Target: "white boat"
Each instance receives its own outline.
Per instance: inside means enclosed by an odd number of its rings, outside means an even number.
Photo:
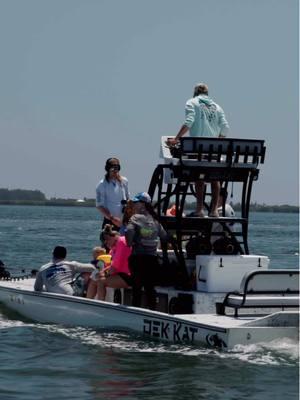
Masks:
[[[131,307],[131,289],[109,290],[106,301],[91,300],[81,297],[33,291],[34,278],[0,279],[0,302],[22,315],[35,321],[68,325],[92,327],[110,330],[133,331],[150,337],[173,342],[182,342],[230,348],[238,344],[244,345],[282,338],[299,339],[299,270],[269,270],[269,260],[267,256],[249,254],[248,241],[248,217],[252,182],[258,178],[258,164],[264,160],[264,141],[235,139],[182,138],[180,148],[171,151],[165,146],[163,137],[162,144],[163,163],[158,165],[150,182],[149,193],[156,202],[156,210],[161,221],[174,238],[174,250],[170,250],[161,258],[171,261],[167,266],[162,263],[162,271],[167,272],[160,278],[164,286],[157,286],[157,311],[147,309],[143,298],[143,308]],[[222,182],[225,189],[232,180],[242,185],[242,209],[240,218],[197,218],[184,216],[186,196],[193,196],[193,182],[200,177],[209,182],[214,179]],[[167,216],[166,211],[172,201],[176,204],[176,216]],[[215,238],[224,238],[214,247]],[[218,224],[222,232],[213,229],[214,224]]]
[[[289,338],[298,341],[299,311],[279,311],[261,315],[255,314],[243,314],[237,317],[233,315],[203,314],[171,314],[118,304],[111,302],[92,300],[80,297],[49,293],[33,292],[34,278],[24,278],[19,280],[6,280],[0,282],[0,301],[9,308],[16,311],[23,316],[35,321],[73,326],[80,326],[123,331],[133,331],[150,337],[172,342],[181,342],[214,346],[225,348],[231,348],[237,344],[250,344],[260,342],[267,342],[280,338]],[[296,296],[287,296],[284,300],[274,295],[272,301],[283,306],[294,306],[297,302]],[[260,306],[265,301],[271,301],[267,296],[257,296],[256,301],[260,300]],[[297,278],[296,271],[291,273]]]

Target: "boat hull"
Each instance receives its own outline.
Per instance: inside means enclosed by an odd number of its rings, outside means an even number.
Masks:
[[[77,326],[90,327],[108,330],[131,331],[153,338],[176,343],[180,342],[213,346],[224,348],[231,348],[237,344],[248,344],[271,340],[284,337],[288,337],[297,340],[298,330],[295,320],[292,326],[277,326],[277,328],[265,326],[247,326],[248,320],[236,319],[231,317],[206,314],[198,315],[172,315],[150,310],[101,301],[59,294],[35,292],[32,289],[32,279],[20,283],[6,282],[0,282],[0,302],[25,317],[38,322],[60,324],[68,326]],[[293,311],[291,315],[296,315]]]

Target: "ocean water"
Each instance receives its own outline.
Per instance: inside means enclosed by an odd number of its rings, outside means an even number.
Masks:
[[[22,319],[1,305],[0,310],[0,400],[71,399],[89,400],[98,399],[212,399],[256,400],[299,399],[299,348],[297,343],[285,339],[248,346],[239,346],[229,351],[225,351],[184,345],[159,343],[136,335],[81,328],[67,328],[62,326],[40,324]],[[97,211],[92,208],[9,206],[0,206],[0,259],[14,272],[36,268],[48,261],[53,247],[58,244],[67,246],[69,259],[85,262],[90,260],[92,247],[98,244],[98,232],[101,223]],[[250,218],[249,233],[250,253],[270,256],[272,268],[298,268],[299,251],[298,214],[253,213]]]

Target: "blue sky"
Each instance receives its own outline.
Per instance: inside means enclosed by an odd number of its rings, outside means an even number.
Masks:
[[[231,127],[231,137],[266,139],[267,149],[266,163],[261,168],[260,180],[254,186],[252,200],[269,204],[298,204],[298,186],[299,72],[298,33],[299,12],[297,0],[186,0],[108,0],[0,0],[0,43],[1,53],[0,76],[0,187],[34,189],[40,189],[49,197],[94,197],[96,183],[103,176],[105,159],[117,155],[122,161],[122,172],[128,178],[131,193],[146,190],[153,170],[158,161],[160,137],[164,135],[175,135],[183,122],[185,101],[192,96],[193,86],[200,81],[208,83],[211,97],[223,107]]]

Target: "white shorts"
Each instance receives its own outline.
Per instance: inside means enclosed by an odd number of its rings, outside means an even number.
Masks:
[[[99,273],[100,273],[99,269],[94,270],[91,274],[90,277],[91,280],[95,281],[99,280]]]

